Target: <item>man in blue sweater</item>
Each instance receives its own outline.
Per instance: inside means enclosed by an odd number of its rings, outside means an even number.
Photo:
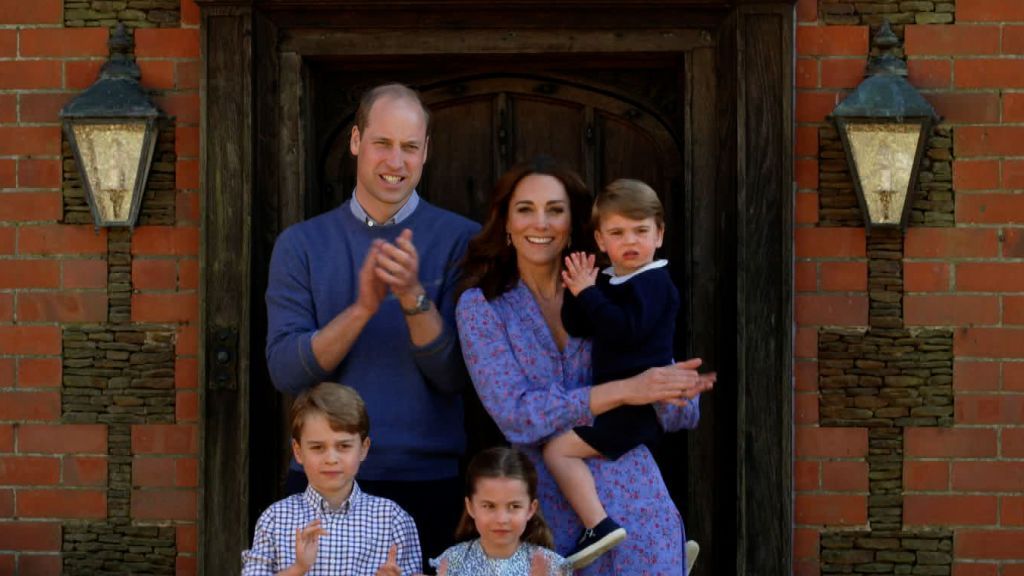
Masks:
[[[372,455],[361,467],[358,481],[365,492],[394,500],[412,515],[417,524],[425,559],[435,557],[449,545],[463,503],[457,465],[465,445],[461,392],[468,382],[455,330],[453,293],[466,244],[479,228],[476,223],[426,203],[415,191],[427,158],[429,115],[414,91],[397,83],[376,87],[363,96],[351,134],[350,150],[357,158],[357,180],[353,197],[335,209],[288,228],[278,238],[272,255],[266,300],[268,313],[267,363],[276,388],[294,395],[322,381],[338,381],[354,388],[363,396],[374,428]],[[294,462],[288,481],[289,493],[305,489],[305,476]]]

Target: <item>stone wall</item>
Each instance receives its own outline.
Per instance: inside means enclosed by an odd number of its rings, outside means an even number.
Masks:
[[[822,22],[833,25],[869,25],[873,30],[878,28],[884,19],[888,19],[897,35],[902,36],[903,26],[907,24],[951,24],[955,22],[956,8],[956,0],[819,0],[819,15]],[[971,0],[959,0],[964,3]]]
[[[69,27],[112,27],[120,22],[130,27],[166,27],[177,28],[181,23],[180,0],[64,0],[64,26]]]

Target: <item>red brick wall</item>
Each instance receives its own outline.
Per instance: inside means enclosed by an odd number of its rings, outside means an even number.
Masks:
[[[954,129],[956,225],[948,229],[912,227],[905,238],[906,325],[955,327],[955,425],[951,428],[908,429],[905,436],[904,525],[954,527],[954,576],[1024,576],[1024,384],[1024,181],[1024,4],[1016,0],[959,0],[955,25],[907,26],[906,42],[911,78]],[[62,224],[59,107],[93,81],[106,54],[104,31],[64,28],[61,0],[0,3],[0,574],[59,573],[62,521],[105,518],[108,441],[106,425],[63,423],[61,412],[61,325],[104,320],[107,303],[106,233]],[[797,6],[796,273],[796,574],[819,574],[819,532],[836,527],[864,527],[867,516],[867,430],[818,427],[816,340],[818,326],[863,326],[868,322],[866,242],[862,228],[817,228],[818,130],[826,116],[862,76],[869,39],[865,26],[826,26],[818,21],[817,0],[801,0]],[[165,111],[176,116],[176,226],[137,228],[132,237],[132,321],[176,325],[176,423],[133,427],[132,513],[133,522],[175,525],[178,573],[195,571],[198,431],[197,364],[199,77],[198,10],[190,0],[183,0],[181,29],[138,30],[136,51],[145,84]]]
[[[954,25],[907,25],[905,34],[910,80],[932,102],[954,133],[955,226],[947,228],[909,227],[904,239],[905,325],[954,328],[954,426],[945,428],[907,428],[904,434],[903,521],[904,528],[946,527],[954,529],[953,576],[1024,576],[1024,428],[1024,331],[1024,165],[1024,3],[1017,0],[958,0]],[[862,78],[869,42],[867,26],[827,26],[819,20],[817,0],[800,0],[797,8],[796,273],[796,508],[795,575],[815,576],[821,573],[819,537],[824,529],[866,528],[868,488],[866,428],[819,428],[817,327],[867,325],[867,272],[864,229],[818,226],[818,130],[831,110]]]
[[[94,81],[107,53],[107,29],[63,27],[62,0],[0,2],[0,574],[60,574],[63,521],[78,519],[101,521],[107,516],[108,428],[103,424],[72,424],[62,419],[62,325],[107,321],[107,232],[62,223],[60,107]],[[132,322],[168,324],[176,328],[175,424],[139,425],[131,427],[132,478],[131,517],[134,524],[174,525],[176,532],[176,571],[181,575],[195,573],[198,470],[197,350],[199,217],[198,186],[199,53],[198,10],[192,0],[182,0],[182,27],[173,29],[140,29],[136,34],[136,52],[144,85],[165,112],[176,117],[176,226],[136,228],[132,236]]]

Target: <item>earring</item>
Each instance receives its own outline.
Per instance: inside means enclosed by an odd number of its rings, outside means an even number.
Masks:
[[[510,233],[506,233],[506,244],[507,246],[511,246],[512,244],[511,237]]]

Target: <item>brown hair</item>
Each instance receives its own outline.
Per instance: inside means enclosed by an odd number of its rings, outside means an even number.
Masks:
[[[568,196],[571,222],[570,241],[573,250],[587,251],[594,241],[589,230],[590,208],[592,197],[582,180],[574,171],[548,156],[540,156],[513,166],[498,180],[492,194],[488,217],[481,231],[469,242],[466,255],[462,263],[463,273],[459,293],[474,287],[480,287],[486,299],[491,300],[511,289],[519,278],[515,249],[507,243],[506,225],[508,218],[511,199],[519,183],[528,176],[535,174],[552,176],[561,182]]]
[[[355,125],[361,134],[365,131],[373,105],[379,100],[386,97],[398,100],[410,100],[416,103],[422,110],[426,127],[426,134],[430,134],[430,113],[422,102],[418,92],[400,83],[390,83],[377,86],[365,92],[362,96],[355,115]]]
[[[599,228],[601,218],[613,214],[618,214],[634,220],[641,220],[653,217],[659,229],[664,227],[664,212],[663,207],[655,191],[648,185],[638,180],[630,179],[617,179],[606,186],[597,197],[594,203],[592,211],[592,224],[595,229]]]
[[[364,402],[356,390],[348,386],[332,382],[323,382],[303,392],[293,402],[291,410],[291,426],[292,438],[300,443],[302,430],[306,420],[311,414],[323,414],[327,419],[332,430],[340,432],[358,433],[361,439],[367,438],[369,433],[369,419]]]
[[[477,481],[482,478],[505,478],[521,480],[527,485],[527,492],[531,502],[537,500],[537,473],[535,467],[525,454],[513,448],[505,447],[492,447],[478,453],[471,461],[466,472],[466,497],[471,498],[475,494]],[[527,523],[520,540],[531,544],[553,549],[553,536],[539,508]],[[465,508],[455,533],[455,541],[462,541],[474,539],[480,536],[473,519]]]

